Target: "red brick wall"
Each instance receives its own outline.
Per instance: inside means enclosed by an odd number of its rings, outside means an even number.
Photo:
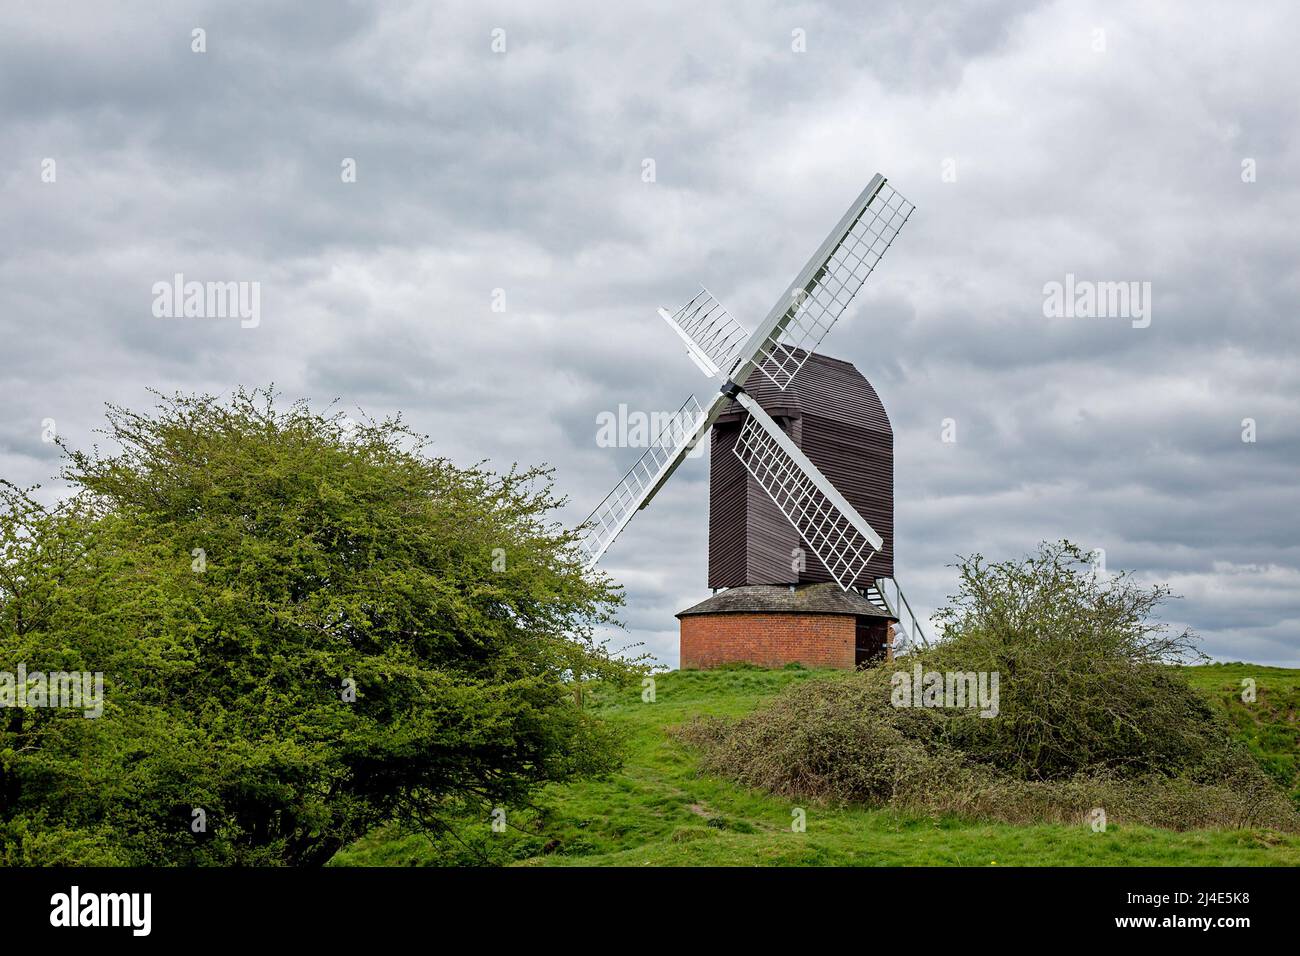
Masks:
[[[680,619],[680,667],[684,669],[705,669],[725,663],[746,662],[769,667],[778,667],[797,662],[807,667],[852,669],[854,665],[855,639],[855,618],[850,615],[806,614],[757,614],[732,613],[689,615]]]

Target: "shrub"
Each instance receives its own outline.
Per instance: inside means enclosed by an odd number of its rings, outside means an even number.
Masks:
[[[958,562],[960,588],[938,615],[945,637],[935,650],[918,655],[925,670],[998,673],[1001,702],[996,720],[957,711],[945,723],[945,739],[973,759],[1030,779],[1055,779],[1086,770],[1115,770],[1129,775],[1150,772],[1171,773],[1203,762],[1227,745],[1230,733],[1181,674],[1166,665],[1196,657],[1194,637],[1188,632],[1172,633],[1152,616],[1169,594],[1167,587],[1138,587],[1127,573],[1104,576],[1094,573],[1079,549],[1067,542],[1046,545],[1025,560],[988,564],[979,554]]]
[[[1284,796],[1181,674],[1167,665],[1193,653],[1190,634],[1171,635],[1150,616],[1168,593],[1164,588],[1141,589],[1125,574],[1103,581],[1084,568],[1083,554],[1066,542],[1045,546],[1024,561],[989,565],[977,556],[960,563],[961,589],[943,613],[944,639],[935,649],[855,674],[800,682],[740,721],[698,720],[678,732],[701,749],[701,769],[792,798],[848,802],[1021,822],[1037,820],[1080,822],[1093,807],[1103,808],[1110,820],[1175,828],[1260,826],[1300,830],[1300,820]],[[975,710],[893,706],[893,673],[919,665],[925,671],[1000,672],[998,716],[981,718]]]

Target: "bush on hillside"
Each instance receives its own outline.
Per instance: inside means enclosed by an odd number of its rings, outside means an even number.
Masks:
[[[1190,632],[1173,632],[1154,615],[1170,594],[1166,586],[1141,587],[1127,573],[1099,574],[1075,545],[1062,542],[1041,545],[1037,553],[1024,559],[991,564],[978,555],[959,561],[959,589],[937,616],[945,639],[931,652],[918,655],[924,670],[998,673],[1000,684],[999,712],[994,720],[959,711],[945,721],[945,740],[974,759],[1027,779],[1055,779],[1085,770],[1110,770],[1126,775],[1148,772],[1169,773],[1194,766],[1220,752],[1230,736],[1226,726],[1215,719],[1207,701],[1168,665],[1198,657]]]
[[[1191,634],[1172,634],[1151,617],[1169,592],[1162,587],[1143,589],[1124,574],[1104,578],[1093,573],[1078,548],[1063,542],[1044,546],[1023,561],[990,565],[977,555],[959,563],[961,588],[941,613],[945,637],[934,649],[852,675],[799,683],[739,722],[698,721],[681,732],[703,749],[702,768],[792,798],[887,805],[1008,820],[1077,820],[1095,806],[1105,808],[1111,819],[1177,828],[1254,825],[1296,830],[1300,822],[1289,803],[1198,693],[1169,665],[1193,654]],[[983,717],[973,708],[894,706],[897,673],[910,684],[917,665],[924,672],[982,672],[999,674],[997,716]]]

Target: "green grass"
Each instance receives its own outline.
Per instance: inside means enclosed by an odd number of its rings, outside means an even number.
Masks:
[[[1103,834],[1084,826],[1042,825],[1022,826],[914,816],[852,807],[805,806],[806,832],[792,831],[793,803],[697,773],[695,754],[666,731],[700,714],[740,716],[794,681],[832,677],[824,672],[738,668],[704,672],[676,672],[657,676],[656,702],[642,703],[640,689],[608,693],[597,704],[604,716],[627,729],[629,751],[624,769],[610,779],[547,788],[538,801],[543,811],[512,811],[506,833],[493,833],[488,821],[465,821],[456,839],[436,845],[424,837],[382,828],[338,854],[335,865],[424,865],[479,864],[616,866],[781,865],[912,866],[921,865],[1002,866],[1033,865],[1300,865],[1300,836],[1259,831],[1172,831],[1111,825]],[[1297,705],[1300,701],[1300,671],[1230,664],[1185,669],[1193,683],[1226,712],[1232,727],[1285,787],[1297,794]],[[1239,700],[1243,676],[1256,679],[1259,699],[1252,705]]]
[[[1242,663],[1230,663],[1183,668],[1192,684],[1203,692],[1226,716],[1235,736],[1244,741],[1261,764],[1291,795],[1293,802],[1300,808],[1300,670],[1266,667]],[[1243,679],[1255,680],[1256,700],[1250,704],[1242,700]]]

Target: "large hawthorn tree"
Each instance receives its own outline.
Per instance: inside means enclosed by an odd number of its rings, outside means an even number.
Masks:
[[[621,601],[616,589],[581,573],[571,535],[555,522],[556,499],[545,469],[460,467],[431,454],[428,442],[397,419],[356,422],[254,389],[224,401],[210,396],[159,396],[158,408],[145,413],[109,406],[110,452],[67,450],[64,475],[76,492],[51,508],[11,485],[0,490],[0,670],[104,672],[104,711],[97,720],[63,708],[0,709],[0,863],[235,864],[318,865],[379,822],[435,830],[468,803],[487,808],[524,802],[542,784],[606,772],[617,765],[618,741],[580,705],[573,682],[633,677],[637,667],[614,658],[594,635]]]

